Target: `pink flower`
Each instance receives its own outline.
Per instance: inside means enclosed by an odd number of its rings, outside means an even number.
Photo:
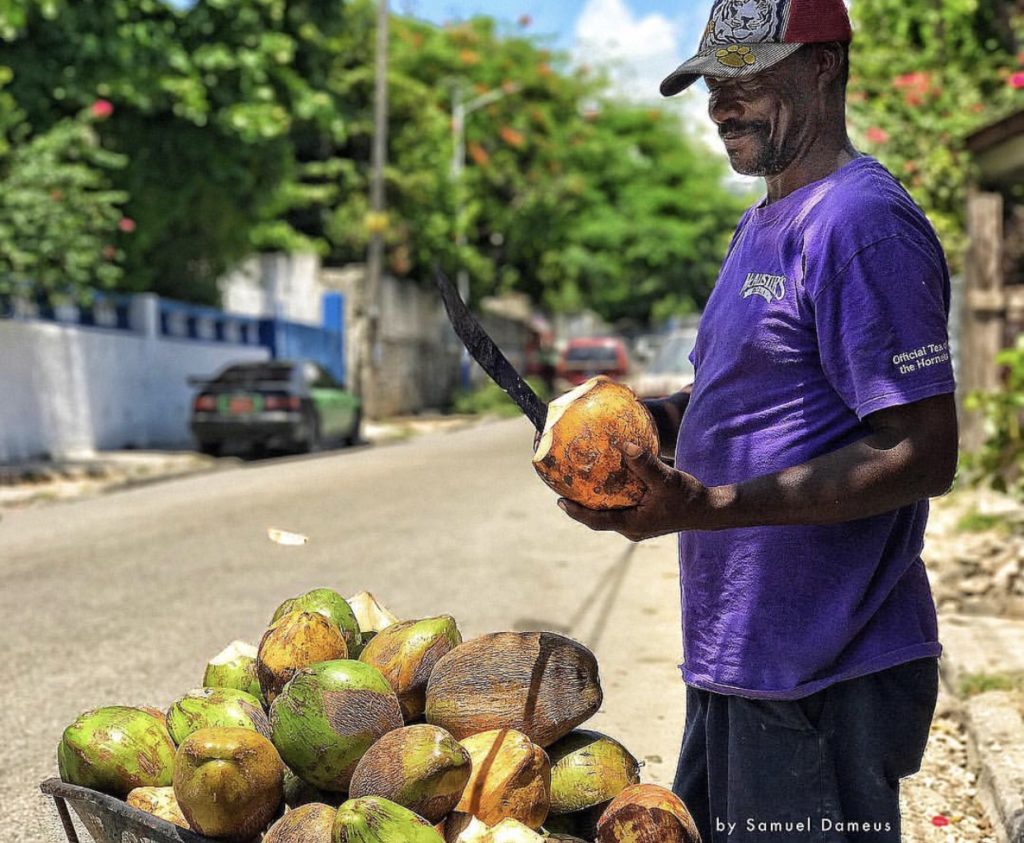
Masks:
[[[91,115],[97,119],[105,119],[111,116],[114,110],[112,103],[105,99],[97,99],[92,105],[90,109]]]
[[[1018,90],[1024,88],[1024,72],[1016,72],[1011,74],[1008,80],[1008,84],[1013,88]]]
[[[889,133],[885,130],[879,127],[872,127],[867,130],[866,135],[867,140],[876,144],[885,144],[889,139]]]
[[[134,220],[125,216],[118,223],[119,230],[126,233],[130,233],[134,232],[136,228],[136,224]]]

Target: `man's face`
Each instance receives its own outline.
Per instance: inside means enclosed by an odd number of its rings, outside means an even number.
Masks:
[[[817,91],[813,66],[807,50],[799,52],[763,73],[742,79],[705,77],[710,92],[709,113],[718,128],[733,169],[744,175],[769,177],[780,174],[792,164],[801,150],[804,141],[814,130]]]

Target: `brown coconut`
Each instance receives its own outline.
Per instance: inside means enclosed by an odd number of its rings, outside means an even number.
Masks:
[[[464,814],[471,814],[490,827],[506,819],[514,819],[535,830],[540,828],[548,814],[550,803],[550,764],[547,754],[524,734],[512,729],[498,729],[471,736],[461,742],[472,759],[472,774],[454,811]]]
[[[628,787],[614,799],[602,815],[597,827],[597,843],[701,843],[701,838],[691,814],[679,797],[665,788],[650,784],[639,784]]]
[[[297,611],[284,615],[267,629],[260,642],[257,655],[257,674],[261,689],[268,704],[273,701],[287,683],[301,668],[320,662],[344,659],[348,658],[348,649],[340,629],[326,617],[318,612]]]
[[[150,814],[185,829],[189,829],[189,825],[175,797],[173,787],[138,787],[129,792],[126,798],[127,805]]]
[[[596,658],[586,647],[568,638],[551,632],[502,632],[483,636],[462,644],[440,660],[431,674],[427,690],[426,721],[449,731],[459,740],[477,733],[501,728],[518,730],[542,747],[550,745],[596,713],[603,699]]]
[[[373,744],[360,760],[352,776],[349,791],[350,799],[365,796],[379,796],[403,806],[433,823],[440,823],[457,805],[470,778],[472,764],[469,752],[446,731],[434,726],[420,724],[406,727],[387,733]]]
[[[247,841],[259,833],[272,821],[283,801],[283,781],[284,765],[272,743],[254,730],[241,727],[212,727],[195,731],[182,742],[175,755],[173,782],[174,795],[191,829],[202,835],[234,841]]]
[[[332,843],[333,824],[337,813],[337,807],[319,803],[309,803],[289,811],[274,823],[263,838],[262,843]]]
[[[409,722],[420,717],[424,713],[427,683],[433,668],[441,658],[463,642],[453,617],[445,615],[439,617],[395,623],[378,632],[365,647],[358,659],[377,668],[388,681],[398,697],[404,720]]]
[[[660,448],[656,425],[650,413],[629,387],[616,383],[603,375],[588,381],[549,404],[545,428],[533,458],[534,467],[543,480],[557,493],[590,509],[601,510],[635,507],[646,494],[646,485],[626,466],[620,447],[632,442],[645,452],[658,456]]]

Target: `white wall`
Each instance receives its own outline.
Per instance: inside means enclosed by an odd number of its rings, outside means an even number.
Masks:
[[[264,347],[159,338],[150,312],[147,326],[138,331],[109,330],[35,321],[0,320],[0,462],[11,462],[40,456],[71,457],[108,449],[189,446],[188,424],[192,391],[186,380],[190,376],[208,376],[230,362],[267,359],[270,352]]]
[[[320,281],[320,259],[314,254],[265,253],[246,260],[219,282],[223,308],[228,312],[262,318],[278,318],[318,326],[322,324],[322,298],[324,289]]]

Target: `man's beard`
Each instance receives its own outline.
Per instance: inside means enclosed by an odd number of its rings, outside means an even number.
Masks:
[[[740,174],[750,176],[768,177],[780,174],[791,164],[795,157],[795,151],[783,146],[776,147],[772,142],[770,124],[766,122],[743,122],[731,120],[720,125],[719,133],[722,138],[731,135],[747,135],[747,146],[753,151],[727,150],[733,169]]]

